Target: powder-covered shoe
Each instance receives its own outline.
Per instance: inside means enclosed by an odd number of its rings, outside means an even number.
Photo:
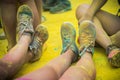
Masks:
[[[79,56],[82,56],[86,51],[92,54],[94,53],[94,48],[96,36],[96,30],[94,26],[95,26],[92,21],[88,20],[86,20],[82,21],[79,25],[79,37],[80,47],[79,50],[80,50],[79,54],[80,52]]]
[[[120,67],[120,48],[116,47],[118,46],[113,45],[109,45],[106,49],[106,52],[108,56],[108,61],[112,66],[116,67]]]
[[[43,10],[45,11],[50,10],[50,8],[55,6],[56,5],[58,1],[56,0],[42,0],[43,2]]]
[[[33,40],[30,45],[29,48],[33,55],[33,58],[29,61],[32,62],[39,60],[42,53],[42,48],[44,44],[48,38],[48,32],[46,27],[42,25],[38,25],[35,31],[35,34]]]
[[[71,10],[71,5],[70,1],[67,0],[63,2],[61,1],[55,6],[50,8],[50,13],[60,13],[65,12]]]
[[[33,25],[33,14],[30,8],[26,5],[23,5],[19,7],[17,14],[17,20],[18,34],[18,38],[19,38],[23,35],[29,35],[33,36],[34,32]]]
[[[75,54],[76,55],[74,60],[73,61],[73,62],[77,60],[78,56],[78,49],[75,42],[76,34],[76,32],[72,24],[68,22],[64,22],[61,27],[61,32],[62,44],[63,48],[62,46],[62,52],[60,53],[63,53],[67,51],[69,49],[71,49]]]

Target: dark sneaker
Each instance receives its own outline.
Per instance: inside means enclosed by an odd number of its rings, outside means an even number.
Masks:
[[[113,45],[111,45],[107,47],[106,52],[108,56],[108,61],[112,66],[116,67],[120,67],[120,50],[117,46]]]
[[[78,56],[78,49],[75,42],[76,34],[76,32],[72,24],[68,22],[66,22],[62,24],[61,31],[62,44],[63,44],[62,50],[61,54],[62,53],[66,52],[69,48],[74,52],[76,56],[74,60],[73,61],[73,62],[77,60]]]
[[[33,15],[31,10],[27,5],[23,5],[19,7],[17,14],[17,21],[18,33],[18,35],[19,33],[18,38],[22,37],[20,36],[24,34],[29,35],[29,33],[32,37],[34,32],[33,25]]]
[[[53,13],[60,13],[65,12],[71,10],[71,5],[70,1],[61,2],[63,1],[59,2],[56,6],[50,8],[50,12]]]
[[[29,61],[32,62],[39,60],[42,53],[42,48],[44,44],[48,38],[48,33],[47,28],[42,25],[38,25],[35,31],[35,34],[32,42],[29,47],[29,48],[33,55],[33,58]]]
[[[79,26],[79,36],[80,48],[80,52],[79,56],[81,56],[87,51],[93,54],[94,52],[94,48],[96,36],[96,31],[94,25],[91,21],[87,20],[85,20],[81,22]]]
[[[50,10],[50,8],[55,6],[57,4],[57,0],[42,0],[43,2],[43,10],[45,11]]]

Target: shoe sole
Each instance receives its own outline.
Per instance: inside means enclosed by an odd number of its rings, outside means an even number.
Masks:
[[[64,22],[61,27],[61,31],[62,45],[62,49],[61,54],[65,53],[66,49],[67,51],[69,47],[73,52],[75,55],[74,60],[73,58],[72,62],[76,62],[78,59],[78,49],[75,42],[76,34],[76,32],[74,26],[69,22]]]
[[[29,6],[25,5],[23,5],[19,7],[17,14],[17,21],[19,19],[19,15],[25,14],[29,16],[33,17],[33,15],[32,11]]]
[[[73,38],[74,40],[76,36],[76,32],[73,26],[70,22],[64,22],[61,27],[61,36],[63,41],[65,35],[66,37],[66,34],[72,34],[72,37],[74,34],[74,38]]]
[[[70,46],[73,42],[74,40],[75,42],[76,32],[73,26],[70,22],[64,22],[61,27],[61,37],[63,46],[63,50],[62,48],[61,54],[65,52],[63,51],[66,51],[66,48]],[[67,42],[71,42],[71,43],[67,44],[69,45],[64,44]],[[69,41],[70,39],[68,38],[71,38],[72,37],[71,41]],[[69,35],[70,34],[72,35]],[[69,39],[69,40],[68,41],[68,39]],[[64,41],[65,41],[67,41],[65,42]]]
[[[83,37],[83,38],[85,37],[87,38],[86,36],[88,36],[91,37],[91,40],[90,41],[92,41],[90,44],[92,43],[94,45],[95,42],[95,38],[96,38],[96,30],[95,30],[95,27],[94,27],[95,25],[91,21],[87,20],[81,22],[79,26],[79,38],[78,38],[79,41],[78,42],[80,43],[81,37]],[[86,40],[87,40],[87,39]],[[93,43],[92,43],[93,42]]]

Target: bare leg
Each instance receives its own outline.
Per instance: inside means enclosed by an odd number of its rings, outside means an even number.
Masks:
[[[65,53],[59,56],[48,63],[46,64],[47,65],[42,68],[33,72],[26,75],[15,80],[27,79],[40,80],[58,80],[59,78],[64,72],[71,64],[72,59],[74,58],[74,54],[71,50],[67,50]]]
[[[92,54],[94,53],[93,50],[94,52],[94,47],[96,36],[96,30],[93,23],[91,21],[87,20],[86,20],[82,22],[81,23],[79,26],[79,34],[80,46],[79,50],[80,50],[79,56],[80,54],[81,58],[77,63],[77,64],[70,67],[63,75],[60,79],[61,80],[94,80],[96,76],[96,72],[94,64],[92,58]]]
[[[29,51],[28,53],[28,47],[30,44],[32,40],[32,35],[34,32],[32,22],[33,22],[32,20],[33,16],[31,10],[28,6],[24,5],[20,7],[17,14],[17,23],[19,24],[17,24],[19,28],[19,40],[17,44],[8,52],[9,53],[5,55],[0,61],[0,78],[3,80],[4,78],[4,80],[8,78],[10,79],[21,67],[24,63],[30,60],[33,56]]]
[[[22,77],[17,79],[17,80],[26,79],[41,80],[58,80],[65,71],[71,64],[72,61],[77,57],[74,55],[79,53],[76,53],[77,51],[76,47],[74,41],[75,43],[75,36],[76,34],[72,24],[67,22],[68,23],[64,23],[62,26],[61,31],[62,40],[63,44],[62,55],[59,56],[51,61],[42,68],[38,70],[26,75]],[[69,31],[66,31],[67,30]]]
[[[40,20],[40,24],[41,22],[42,10],[42,0],[35,0],[36,6],[39,14]]]
[[[16,1],[12,1],[14,2],[7,0],[2,0],[0,7],[1,5],[1,16],[2,20],[3,28],[6,34],[7,40],[8,38],[8,49],[12,48],[16,43],[16,11],[17,9],[16,5]]]
[[[106,32],[110,35],[112,35],[119,31],[120,31],[120,18],[118,16],[114,15],[111,14],[101,10],[96,14],[97,17],[100,21],[102,25]],[[104,16],[105,16],[105,17],[104,18]]]
[[[119,67],[120,67],[120,63],[118,62],[120,62],[119,53],[120,52],[118,47],[116,46],[120,44],[116,44],[116,43],[120,43],[118,39],[119,39],[119,35],[120,35],[119,33],[117,33],[120,29],[120,25],[119,21],[120,23],[120,19],[119,17],[106,12],[101,10],[97,10],[99,11],[96,13],[96,16],[92,16],[95,18],[93,20],[96,26],[97,36],[96,40],[102,47],[106,49],[107,52],[106,53],[108,56],[108,60],[111,65],[112,63],[112,66]],[[79,6],[76,12],[77,19],[80,20],[81,17],[84,16],[84,15],[89,7],[88,5],[81,5],[83,6]],[[111,36],[111,40],[110,37],[107,35],[112,35],[114,36]],[[96,0],[94,1],[98,1],[100,0]],[[114,35],[112,34],[116,34]]]
[[[94,80],[96,75],[96,72],[94,64],[92,59],[92,55],[91,54],[86,52],[77,63],[77,64],[70,67],[63,75],[59,80]]]
[[[112,44],[112,43],[108,35],[105,31],[102,26],[103,22],[102,24],[96,16],[93,21],[95,22],[93,23],[97,26],[95,27],[96,29],[96,33],[97,37],[96,35],[96,40],[102,47],[106,49],[107,46]],[[76,11],[76,16],[78,20],[82,17],[88,8],[90,6],[86,5],[82,5],[78,7]],[[105,15],[104,15],[105,17],[107,16]],[[104,41],[104,45],[103,43]]]
[[[31,40],[31,36],[25,35],[23,35],[16,45],[14,45],[16,46],[12,48],[0,61],[0,71],[1,69],[0,73],[0,77],[4,79],[11,77],[19,70],[22,65],[32,57],[32,55],[27,53],[29,44],[30,44]]]

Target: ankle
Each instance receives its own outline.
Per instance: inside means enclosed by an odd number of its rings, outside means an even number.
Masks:
[[[75,52],[74,54],[73,50],[69,49],[65,52],[68,54],[72,56],[73,57],[75,57]]]
[[[24,45],[25,43],[26,45],[31,43],[32,39],[30,34],[26,34],[28,35],[22,35],[18,42],[20,44],[22,44],[24,41]]]
[[[76,57],[75,53],[70,49],[69,49],[65,52],[63,53],[65,54],[61,54],[67,57],[68,59],[68,56],[71,60],[71,62],[72,60],[73,62]]]
[[[26,61],[29,62],[30,62],[33,57],[34,57],[33,53],[29,50],[28,49],[28,53]]]

